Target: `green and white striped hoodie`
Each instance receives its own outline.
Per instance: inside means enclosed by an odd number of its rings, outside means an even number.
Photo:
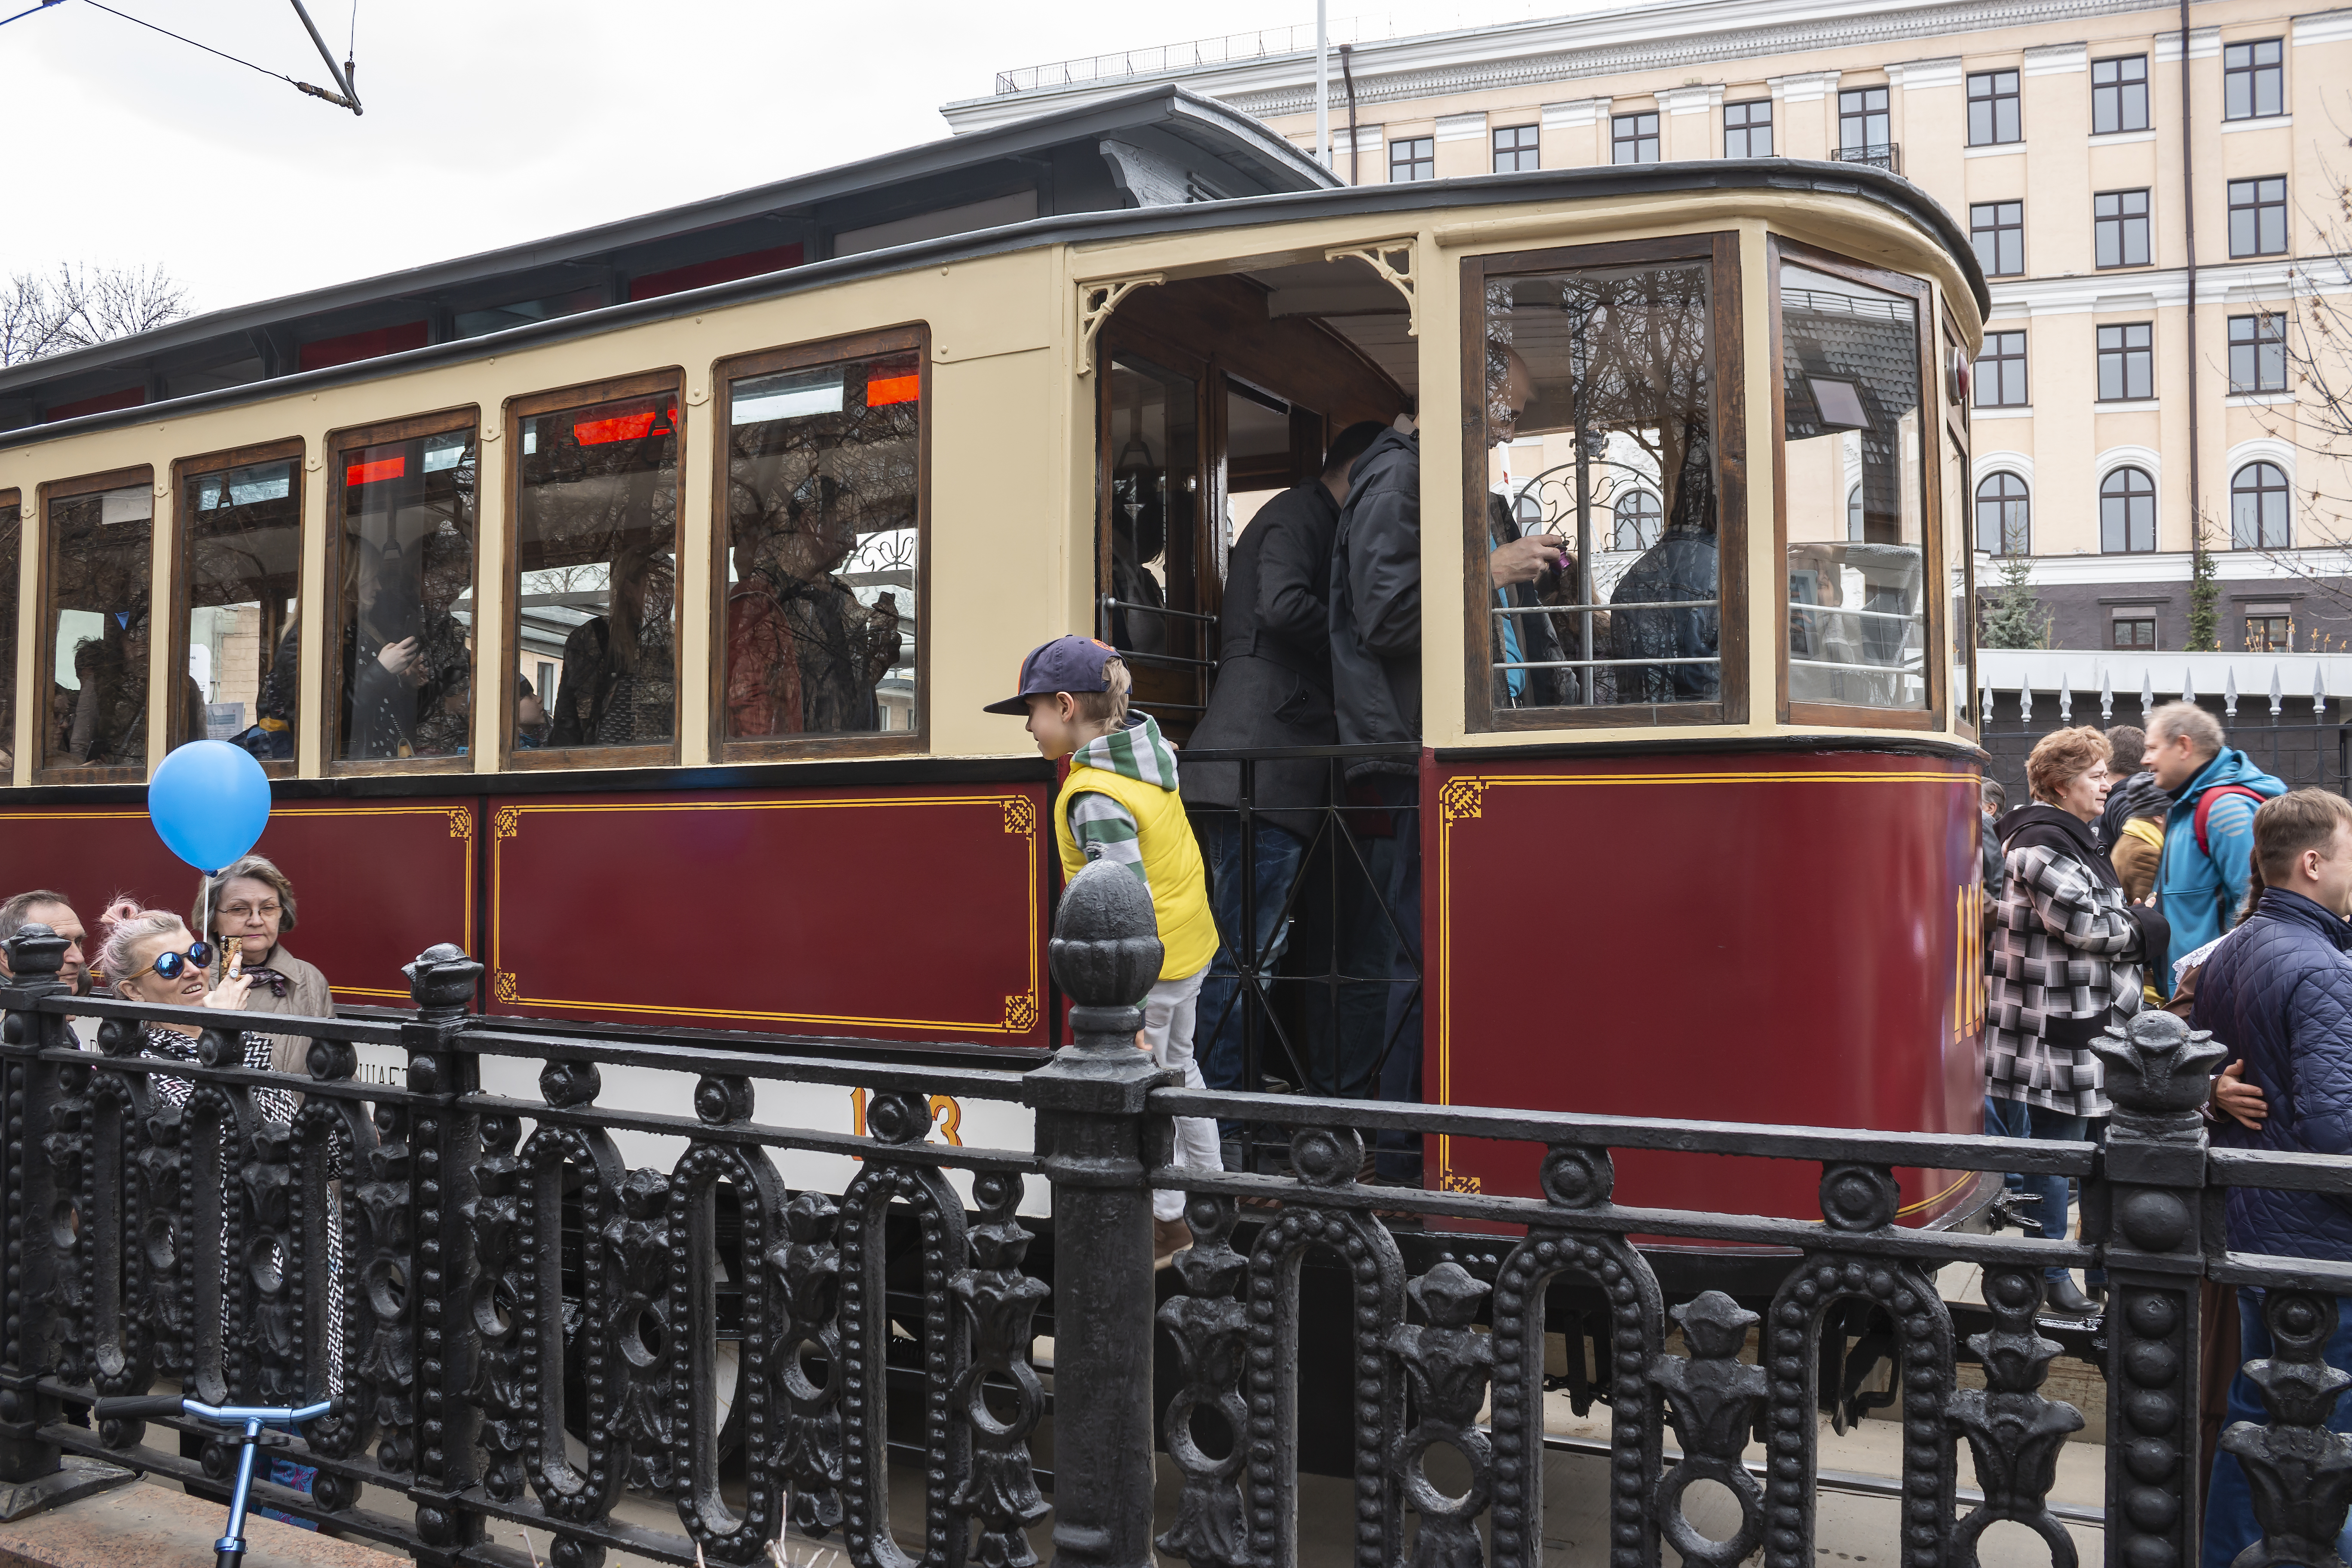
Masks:
[[[1090,766],[1174,792],[1178,787],[1176,754],[1150,714],[1131,714],[1128,726],[1085,742],[1071,758],[1073,766]],[[1073,797],[1068,815],[1071,836],[1088,860],[1103,860],[1125,866],[1149,889],[1136,819],[1124,806],[1108,795],[1088,790]]]

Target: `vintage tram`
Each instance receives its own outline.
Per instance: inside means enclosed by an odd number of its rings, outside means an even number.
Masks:
[[[1870,167],[1767,159],[1614,167],[1348,189],[1296,158],[1289,190],[1134,192],[1108,210],[967,205],[990,225],[856,248],[819,238],[537,315],[348,334],[360,349],[277,353],[259,373],[0,431],[0,677],[12,765],[0,795],[0,889],[60,888],[89,915],[119,889],[176,907],[191,890],[145,822],[141,783],[173,745],[213,733],[266,757],[278,804],[262,845],[303,890],[296,949],[356,1008],[399,1001],[398,965],[432,942],[461,941],[488,966],[480,1009],[604,1027],[725,1029],[753,1051],[782,1037],[1038,1048],[1054,1043],[1059,1013],[1042,957],[1058,882],[1048,813],[1055,781],[1013,721],[984,715],[1027,648],[1058,632],[1096,629],[1131,653],[1139,699],[1180,741],[1213,698],[1225,552],[1269,494],[1314,477],[1331,435],[1366,418],[1416,431],[1421,468],[1420,985],[1427,1100],[1714,1120],[1974,1132],[1981,1116],[1978,753],[1972,727],[1966,373],[1989,300],[1965,237],[1916,186]],[[1809,1215],[1816,1194],[1734,1159],[1656,1153],[1622,1159],[1619,1199]],[[1528,1192],[1535,1172],[1459,1139],[1424,1152],[1430,1184]],[[1541,529],[1568,542],[1570,559],[1529,594],[1497,591],[1487,561],[1497,541]],[[1905,1224],[1951,1225],[1976,1206],[1974,1177],[1902,1172]],[[1268,1016],[1252,1070],[1315,1081]],[[1353,819],[1339,757],[1324,854],[1352,858]],[[849,1122],[849,1100],[773,1114]]]

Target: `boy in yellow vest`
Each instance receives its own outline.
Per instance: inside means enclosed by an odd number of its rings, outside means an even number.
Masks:
[[[989,713],[1027,714],[1027,730],[1047,759],[1071,758],[1071,768],[1053,816],[1064,875],[1073,876],[1093,859],[1123,865],[1143,881],[1151,898],[1164,957],[1160,978],[1142,1002],[1146,1024],[1138,1041],[1161,1068],[1181,1071],[1186,1088],[1205,1086],[1193,1055],[1197,997],[1219,943],[1197,843],[1179,794],[1175,754],[1150,716],[1129,712],[1131,675],[1113,648],[1091,638],[1068,635],[1042,646],[1024,659],[1018,696],[987,706]],[[1223,1170],[1216,1122],[1211,1118],[1176,1118],[1176,1162],[1185,1167]],[[1192,1242],[1179,1191],[1154,1193],[1155,1257],[1161,1265]]]

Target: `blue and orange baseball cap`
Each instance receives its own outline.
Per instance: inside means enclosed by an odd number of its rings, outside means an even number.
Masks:
[[[1107,663],[1120,657],[1118,650],[1097,639],[1070,634],[1052,640],[1033,650],[1022,663],[1018,695],[986,706],[982,711],[1013,715],[1026,715],[1028,697],[1041,694],[1093,692],[1109,689],[1106,670]]]

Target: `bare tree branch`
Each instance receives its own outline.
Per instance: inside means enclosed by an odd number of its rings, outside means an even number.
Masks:
[[[59,263],[51,274],[16,273],[0,286],[0,365],[15,364],[143,332],[188,314],[185,286],[172,279],[162,267],[109,268],[79,263]]]

